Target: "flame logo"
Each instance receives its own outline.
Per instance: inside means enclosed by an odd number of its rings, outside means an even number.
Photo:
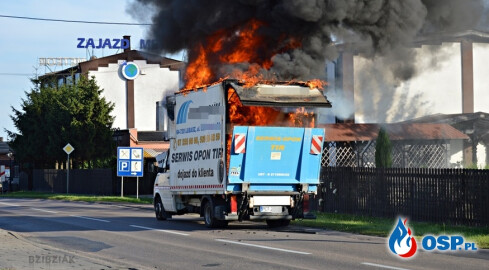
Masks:
[[[395,254],[399,255],[400,257],[407,258],[412,257],[415,253],[417,249],[417,244],[415,240],[411,235],[411,230],[406,226],[407,218],[403,222],[401,218],[399,218],[397,225],[392,232],[389,238],[389,247],[391,251]]]

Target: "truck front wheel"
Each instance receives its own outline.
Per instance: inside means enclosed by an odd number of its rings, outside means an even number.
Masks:
[[[171,218],[171,214],[165,211],[165,210],[160,197],[156,197],[158,198],[155,198],[154,209],[155,209],[155,213],[157,220],[166,220],[170,218]]]

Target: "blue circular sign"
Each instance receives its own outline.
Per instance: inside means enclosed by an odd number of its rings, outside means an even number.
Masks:
[[[133,62],[125,62],[122,66],[122,76],[128,80],[133,80],[139,75],[140,71],[139,67]]]

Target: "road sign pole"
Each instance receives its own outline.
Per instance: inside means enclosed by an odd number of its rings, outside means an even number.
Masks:
[[[123,197],[123,188],[124,178],[122,175],[121,180],[121,197]]]
[[[137,197],[139,200],[139,177],[143,177],[144,161],[144,148],[124,147],[118,147],[117,152],[117,176],[121,178],[121,197],[124,197],[123,193],[124,177],[137,177]]]
[[[68,195],[69,191],[69,166],[70,168],[69,164],[70,166],[69,161],[69,153],[67,156],[67,183],[66,192]]]
[[[67,155],[67,173],[66,188],[66,192],[68,195],[69,191],[69,174],[70,162],[69,156],[70,158],[70,153],[74,151],[74,147],[70,144],[68,143],[63,149]]]

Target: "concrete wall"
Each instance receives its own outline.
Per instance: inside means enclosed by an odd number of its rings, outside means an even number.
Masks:
[[[138,60],[134,61],[139,67],[141,71],[140,75],[134,80],[134,97],[135,127],[140,131],[152,131],[157,130],[156,115],[157,115],[156,102],[162,102],[167,95],[179,90],[179,71],[171,71],[167,68],[160,68],[160,64],[147,64],[145,60]],[[127,94],[126,79],[120,74],[120,65],[125,60],[120,60],[118,64],[111,64],[107,67],[101,67],[96,71],[90,71],[88,76],[95,76],[97,82],[100,87],[104,89],[103,96],[109,101],[113,102],[116,105],[112,114],[115,118],[113,128],[127,129]]]

